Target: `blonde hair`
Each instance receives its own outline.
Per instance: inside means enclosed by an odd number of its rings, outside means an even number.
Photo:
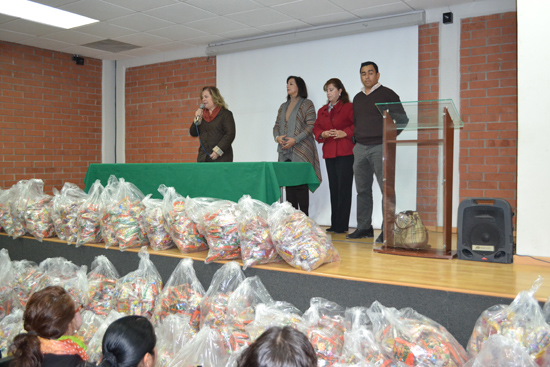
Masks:
[[[213,86],[206,86],[202,88],[200,95],[200,99],[202,99],[202,93],[206,90],[208,90],[212,97],[212,100],[216,106],[220,106],[226,109],[228,109],[227,105],[220,93],[217,87]]]

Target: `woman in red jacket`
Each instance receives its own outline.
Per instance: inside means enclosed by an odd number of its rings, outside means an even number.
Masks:
[[[354,134],[353,115],[353,108],[348,95],[342,82],[335,77],[326,82],[323,88],[327,93],[328,103],[319,109],[313,130],[316,140],[323,145],[323,156],[325,160],[328,175],[331,205],[331,225],[326,232],[345,233],[349,230],[349,221],[352,197],[353,169],[354,158],[353,153],[354,144],[352,138]]]

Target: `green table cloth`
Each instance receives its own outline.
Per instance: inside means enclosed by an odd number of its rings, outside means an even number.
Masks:
[[[163,198],[157,190],[160,184],[175,188],[178,193],[184,196],[197,197],[211,197],[236,201],[246,194],[263,202],[270,204],[278,200],[281,195],[280,187],[307,184],[312,192],[316,190],[320,184],[311,164],[302,162],[233,162],[225,163],[218,162],[214,163],[151,163],[111,164],[90,164],[84,180],[86,193],[98,178],[105,187],[111,174],[135,185],[146,195],[151,193],[153,198]]]

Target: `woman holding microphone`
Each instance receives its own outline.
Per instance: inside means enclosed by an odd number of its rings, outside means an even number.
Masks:
[[[201,100],[201,107],[196,111],[194,120],[190,127],[190,135],[194,137],[199,137],[200,144],[198,153],[197,162],[233,162],[233,153],[231,145],[235,138],[236,131],[235,124],[232,112],[228,110],[225,102],[218,89],[213,86],[207,86],[202,89],[200,96]]]
[[[342,82],[335,77],[327,81],[323,88],[327,95],[328,103],[319,109],[313,130],[316,140],[323,145],[323,155],[326,165],[329,183],[331,207],[331,225],[326,232],[343,233],[348,232],[352,197],[353,169],[354,158],[353,153],[354,144],[352,138],[354,134],[353,115],[353,106]]]

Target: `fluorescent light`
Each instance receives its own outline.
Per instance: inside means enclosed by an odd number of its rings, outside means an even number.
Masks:
[[[407,13],[348,22],[315,27],[289,32],[253,37],[231,41],[211,44],[206,49],[206,54],[210,56],[270,47],[329,38],[362,33],[402,27],[425,24],[425,15],[424,11],[416,11]]]
[[[99,22],[97,20],[52,7],[26,0],[0,0],[0,13],[24,19],[57,27],[68,29],[96,22]]]

